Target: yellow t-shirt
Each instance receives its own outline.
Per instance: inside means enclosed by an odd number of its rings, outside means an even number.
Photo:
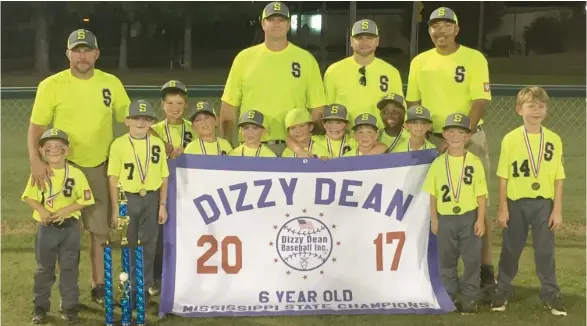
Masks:
[[[260,149],[253,149],[248,147],[243,144],[237,147],[229,153],[229,156],[233,156],[256,157],[277,157],[277,155],[270,149],[266,146],[265,145],[261,145]]]
[[[454,195],[450,190],[445,161],[447,154],[445,153],[436,158],[431,165],[424,183],[423,190],[437,198],[437,210],[440,215],[460,215],[478,208],[477,198],[488,194],[487,185],[483,166],[479,158],[468,151],[465,158],[465,164],[459,199],[457,203]],[[449,155],[449,163],[451,174],[452,185],[454,186],[453,191],[456,193],[463,166],[463,161],[464,157],[454,157]],[[459,211],[455,213],[454,208],[458,207]]]
[[[210,142],[202,141],[201,143],[199,138],[197,138],[186,146],[184,153],[186,154],[209,155],[228,155],[232,151],[232,147],[228,141],[222,138],[217,137],[215,142]],[[202,149],[202,144],[204,149]]]
[[[68,173],[67,180],[65,177],[66,169],[53,169],[53,176],[50,177],[52,188],[50,189],[50,183],[45,183],[47,191],[43,192],[40,188],[31,186],[31,179],[30,176],[21,199],[29,198],[39,202],[50,212],[55,212],[72,204],[77,203],[85,206],[89,206],[95,203],[94,198],[86,178],[82,171],[71,165],[67,166]],[[36,221],[40,221],[40,214],[36,209],[33,213],[33,217]],[[82,213],[78,210],[71,213],[71,216],[79,219]],[[48,200],[53,191],[56,195],[52,200]]]
[[[401,152],[420,151],[421,150],[436,149],[436,146],[430,142],[426,139],[423,145],[419,148],[410,148],[409,141],[409,135],[407,140],[404,142],[402,142],[400,146],[396,146],[393,150],[392,152],[394,153]]]
[[[192,131],[192,122],[182,119],[184,124],[176,125],[169,125],[169,134],[167,133],[166,126],[166,120],[161,121],[155,124],[150,127],[166,142],[172,144],[174,148],[179,148],[183,142],[183,147],[186,148],[189,143],[194,139]],[[181,134],[183,129],[183,135]]]
[[[317,142],[312,139],[311,142],[311,148],[310,153],[314,155],[319,158],[324,157],[328,157],[330,156],[328,150],[324,147],[322,143]],[[281,157],[288,158],[295,158],[296,156],[293,150],[288,147],[283,152]],[[307,146],[303,148],[308,151],[309,146]]]
[[[321,146],[326,149],[327,156],[331,158],[336,158],[344,156],[348,152],[352,150],[357,147],[357,141],[348,134],[341,140],[334,140],[330,139],[325,135],[316,135],[312,136],[312,140],[317,144]]]
[[[53,75],[43,80],[38,87],[30,121],[37,125],[46,126],[53,123],[53,128],[61,129],[68,134],[72,151],[67,159],[83,167],[96,167],[105,161],[108,155],[108,149],[113,139],[113,124],[112,117],[114,113],[117,121],[122,122],[126,117],[130,100],[120,80],[116,76],[95,69],[93,78],[84,80],[73,77],[69,69]]]
[[[383,128],[383,124],[381,120],[377,104],[382,97],[389,93],[394,93],[404,96],[401,78],[399,71],[392,65],[378,58],[366,66],[365,72],[366,82],[365,87],[358,82],[362,76],[359,71],[362,66],[357,63],[352,57],[348,57],[331,65],[324,74],[324,84],[327,103],[338,103],[346,106],[349,114],[349,124],[351,127],[357,115],[364,113],[372,113],[377,119],[379,128]]]
[[[468,115],[473,100],[480,99],[491,99],[487,59],[479,51],[460,45],[457,51],[450,55],[440,55],[434,48],[420,54],[413,59],[410,65],[406,101],[421,101],[422,105],[430,110],[432,116],[434,132],[441,132],[446,118],[449,114],[458,113]]]
[[[298,47],[291,43],[283,50],[278,52],[270,51],[263,43],[243,50],[237,55],[232,65],[221,100],[235,107],[240,107],[241,113],[254,109],[262,113],[265,119],[264,123],[268,133],[262,140],[285,140],[287,134],[284,124],[284,118],[288,111],[295,108],[314,108],[326,105],[321,74],[315,58],[307,51]]]
[[[107,172],[108,176],[117,176],[125,192],[137,193],[142,189],[149,191],[158,190],[161,186],[164,178],[169,177],[169,172],[165,152],[165,148],[163,142],[160,138],[152,136],[147,136],[150,143],[148,149],[147,146],[147,138],[141,139],[132,139],[132,146],[129,133],[115,139],[111,146]],[[147,174],[143,184],[141,180],[141,170]],[[145,171],[147,160],[147,150],[149,154],[147,171]],[[139,157],[140,166],[137,165],[135,154]]]
[[[386,145],[387,146],[386,153],[402,152],[407,151],[409,140],[409,132],[402,128],[399,135],[395,137],[393,137],[387,134],[383,128],[379,131],[378,141]]]
[[[546,198],[554,198],[554,184],[555,180],[566,179],[563,162],[563,146],[560,137],[554,132],[543,126],[544,138],[544,151],[539,171],[538,178],[535,178],[531,161],[530,161],[523,132],[525,127],[521,126],[508,133],[502,140],[501,149],[497,171],[497,176],[508,180],[507,187],[507,198],[513,200],[517,200],[521,198],[536,198],[540,196]],[[527,134],[533,154],[535,164],[538,164],[540,141],[540,134]],[[537,182],[540,186],[538,190],[533,190],[532,184]]]

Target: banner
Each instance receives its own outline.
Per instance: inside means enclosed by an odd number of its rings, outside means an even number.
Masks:
[[[436,238],[429,230],[429,195],[420,191],[428,169],[436,154],[434,150],[385,155],[342,158],[333,160],[235,157],[184,155],[170,164],[168,207],[169,219],[165,226],[164,243],[164,265],[160,316],[169,313],[189,317],[341,314],[408,314],[445,313],[455,309],[439,279]]]

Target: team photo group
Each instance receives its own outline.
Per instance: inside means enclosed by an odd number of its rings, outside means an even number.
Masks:
[[[562,224],[563,145],[559,136],[542,125],[548,111],[549,95],[539,86],[527,86],[519,91],[514,109],[520,117],[519,127],[508,133],[501,142],[497,175],[492,175],[486,133],[482,118],[491,98],[488,61],[480,51],[461,45],[455,40],[461,27],[455,12],[446,6],[435,9],[428,19],[428,32],[435,47],[419,54],[411,61],[408,78],[403,81],[397,68],[374,55],[379,44],[379,28],[373,20],[361,19],[352,26],[350,43],[354,54],[329,66],[323,76],[314,55],[288,41],[291,14],[285,3],[270,2],[261,13],[264,42],[241,51],[233,61],[218,109],[209,101],[195,99],[194,106],[188,105],[189,87],[178,80],[161,81],[161,109],[142,99],[130,100],[119,78],[95,68],[100,52],[96,35],[85,29],[73,31],[67,40],[66,54],[71,67],[43,80],[38,86],[29,126],[27,144],[32,172],[21,199],[31,207],[38,225],[34,248],[37,264],[34,277],[32,322],[45,323],[51,307],[51,290],[59,273],[60,316],[70,323],[79,323],[80,281],[95,303],[104,305],[111,290],[105,287],[103,247],[120,224],[120,189],[125,194],[129,223],[126,237],[129,243],[140,243],[143,249],[143,290],[138,292],[134,272],[130,273],[130,294],[144,293],[146,303],[166,290],[162,278],[165,257],[171,253],[164,245],[164,228],[172,217],[170,210],[171,188],[170,177],[172,162],[188,155],[251,157],[316,161],[327,164],[350,157],[384,155],[392,161],[394,156],[417,151],[435,152],[420,188],[429,206],[429,230],[437,240],[438,275],[447,294],[457,311],[465,315],[483,311],[482,301],[491,301],[487,311],[504,312],[511,297],[519,262],[531,227],[537,278],[541,284],[540,299],[548,313],[566,316],[555,271],[555,232]],[[88,231],[91,275],[79,275],[82,233]],[[492,261],[492,233],[494,221],[503,229],[499,262]],[[494,178],[499,184],[499,197],[488,199],[488,182]],[[114,138],[113,117],[128,128],[124,135]],[[497,216],[487,216],[489,202],[497,207]],[[299,222],[299,229],[309,228],[307,220]],[[158,110],[163,110],[165,118],[157,122]],[[459,258],[464,263],[460,277],[458,270]],[[85,286],[91,276],[91,286]]]

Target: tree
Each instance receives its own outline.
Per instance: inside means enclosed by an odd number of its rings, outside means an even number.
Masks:
[[[526,51],[524,52],[532,51],[538,54],[549,54],[562,52],[563,48],[563,37],[564,31],[560,20],[557,17],[543,16],[535,19],[524,32],[523,35],[526,45]]]
[[[45,2],[31,2],[30,5],[34,12],[35,38],[35,69],[40,73],[44,75],[50,73],[49,48],[49,29],[50,11]]]

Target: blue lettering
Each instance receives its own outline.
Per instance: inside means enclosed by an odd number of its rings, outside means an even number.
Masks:
[[[320,205],[331,205],[334,201],[336,184],[333,180],[324,178],[317,178],[316,181],[315,204]],[[323,194],[323,185],[327,185],[328,196],[325,200],[322,196]]]
[[[264,208],[276,206],[276,205],[275,201],[272,201],[266,202],[269,192],[272,186],[272,180],[270,179],[266,179],[264,180],[258,180],[254,181],[254,185],[257,186],[263,186],[263,189],[259,197],[258,203],[257,204],[257,208]]]
[[[402,190],[398,189],[395,193],[385,213],[386,216],[390,217],[397,208],[396,218],[398,221],[402,221],[405,213],[408,209],[411,202],[414,196],[409,193],[404,203],[403,197],[404,199],[404,194]]]
[[[259,302],[261,303],[265,303],[269,302],[269,292],[265,291],[263,291],[259,293]]]
[[[340,206],[354,207],[358,207],[358,202],[347,201],[347,197],[352,197],[354,193],[354,191],[349,190],[350,186],[360,186],[362,185],[362,181],[352,180],[348,180],[344,179],[342,183],[342,187],[341,192],[339,203]]]
[[[236,184],[229,186],[230,191],[238,190],[239,192],[235,209],[236,209],[236,212],[241,212],[251,210],[254,208],[252,204],[246,205],[244,205],[245,196],[247,192],[248,188],[248,187],[247,183],[238,183],[240,184]]]
[[[217,191],[226,214],[227,215],[232,215],[233,213],[232,209],[230,206],[230,202],[229,204],[228,199],[226,196],[224,189],[220,188],[216,190]]]
[[[286,205],[293,205],[293,196],[295,189],[297,185],[298,178],[293,178],[289,179],[291,180],[289,185],[287,184],[286,179],[282,178],[279,178],[279,180],[285,196],[286,196]]]
[[[212,197],[208,194],[204,194],[194,199],[193,201],[195,205],[206,225],[207,225],[218,220],[220,216],[220,211]],[[208,215],[206,211],[203,206],[203,202],[207,202],[212,211],[212,215]]]
[[[382,188],[382,184],[378,183],[376,183],[371,191],[367,197],[362,207],[362,208],[367,210],[370,209],[374,210],[375,212],[380,213],[381,211]]]

